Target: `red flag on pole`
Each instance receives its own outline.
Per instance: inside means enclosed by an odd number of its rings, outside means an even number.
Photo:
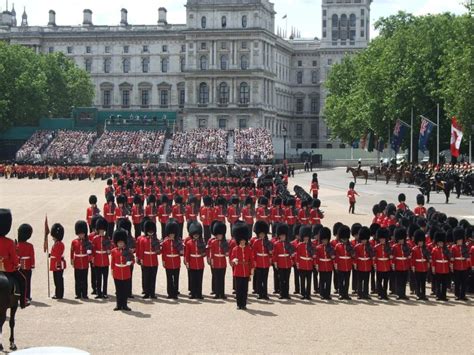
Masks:
[[[450,143],[451,154],[453,157],[458,158],[460,154],[460,147],[463,135],[462,128],[458,122],[457,123],[456,117],[452,117],[451,134],[451,145]]]
[[[44,242],[43,249],[45,253],[47,253],[49,248],[48,247],[48,235],[50,234],[50,230],[49,228],[47,215],[45,216],[44,229]]]

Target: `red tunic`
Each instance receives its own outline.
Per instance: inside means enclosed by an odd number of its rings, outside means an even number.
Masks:
[[[90,259],[92,254],[88,254],[86,249],[84,246],[84,241],[77,238],[71,242],[70,257],[72,265],[73,265],[74,269],[79,269],[81,270],[88,269]]]
[[[373,263],[376,269],[376,271],[381,272],[387,272],[391,270],[391,263],[390,256],[385,250],[386,245],[384,244],[380,244],[380,243],[375,245],[374,250],[374,258]]]
[[[333,262],[333,257],[332,257],[328,254],[326,249],[326,245],[322,244],[320,244],[316,247],[315,258],[315,265],[317,265],[319,273],[320,272],[328,272],[333,270],[334,263]]]
[[[352,189],[349,189],[347,193],[347,197],[349,198],[349,202],[356,202],[356,200],[355,196],[358,195],[356,191]]]
[[[298,219],[300,224],[305,225],[311,224],[311,211],[305,208],[303,208],[299,210],[298,215]]]
[[[285,213],[283,209],[279,206],[274,206],[271,208],[271,212],[270,219],[272,223],[279,223],[284,222],[284,217]]]
[[[429,268],[429,260],[427,260],[423,254],[422,247],[416,246],[414,246],[411,251],[411,267],[415,269],[415,272],[427,272]]]
[[[214,221],[215,220],[225,223],[226,219],[226,217],[223,210],[222,206],[215,206],[213,210]]]
[[[258,207],[256,211],[256,220],[259,221],[263,221],[267,223],[271,222],[270,221],[270,215],[269,210],[265,207]]]
[[[461,271],[468,270],[469,268],[469,258],[464,258],[462,254],[462,247],[458,245],[453,245],[451,248],[452,257],[453,263],[453,269],[457,271]]]
[[[394,270],[397,271],[405,271],[409,270],[410,264],[410,255],[406,256],[404,255],[402,245],[397,243],[393,245],[392,250],[392,263],[394,266]]]
[[[142,266],[149,267],[153,267],[158,266],[158,253],[152,246],[151,242],[151,238],[146,236],[141,236],[137,238],[136,249],[136,254],[137,258]]]
[[[416,208],[415,206],[414,213],[417,217],[418,216],[426,217],[426,212],[427,212],[425,207],[423,206],[417,206]]]
[[[209,226],[211,225],[214,218],[214,212],[212,207],[203,206],[200,210],[200,218],[203,225],[204,226]]]
[[[91,225],[91,221],[93,216],[98,215],[99,213],[98,209],[95,207],[88,207],[86,211],[86,217],[88,225]]]
[[[200,253],[197,244],[197,240],[192,239],[187,241],[185,245],[185,249],[184,258],[186,264],[188,265],[189,269],[196,270],[200,270],[204,269],[204,261],[205,253]]]
[[[215,269],[225,269],[227,265],[227,263],[226,258],[229,254],[225,252],[224,251],[221,246],[221,241],[220,241],[216,239],[211,239],[213,240],[209,240],[208,249],[208,255],[211,263],[211,267]]]
[[[295,224],[297,216],[296,216],[294,212],[294,208],[290,206],[291,207],[286,208],[285,211],[285,220],[288,225],[291,226]]]
[[[119,280],[126,280],[131,279],[132,275],[131,270],[131,266],[134,260],[127,262],[126,258],[122,254],[123,250],[116,247],[111,252],[111,263],[112,275],[114,279]]]
[[[35,257],[34,248],[32,244],[28,242],[19,242],[16,247],[17,255],[19,259],[20,267],[20,269],[25,270],[30,270],[34,268],[35,268]]]
[[[254,261],[255,259],[255,264],[256,268],[269,268],[271,264],[271,254],[264,245],[264,240],[262,239],[257,239],[253,242],[252,246]]]
[[[186,221],[195,221],[197,220],[198,212],[196,211],[194,211],[194,205],[187,205],[185,209],[185,213]]]
[[[337,270],[343,272],[351,271],[352,270],[353,262],[351,254],[347,251],[346,246],[344,243],[340,242],[336,244],[335,249],[335,263],[337,267]]]
[[[66,267],[66,263],[63,257],[64,252],[65,248],[64,243],[61,241],[56,241],[53,245],[50,254],[50,271],[57,271],[64,270]]]
[[[434,269],[434,273],[437,274],[445,274],[449,273],[449,261],[448,257],[444,254],[443,249],[443,248],[437,246],[433,248],[432,253],[432,268]]]
[[[245,206],[242,210],[242,218],[245,223],[249,225],[253,224],[254,222],[254,220],[252,208],[246,207]]]
[[[354,250],[355,254],[355,258],[354,265],[356,265],[357,269],[357,271],[363,272],[367,272],[371,271],[373,262],[371,257],[370,256],[367,252],[366,247],[366,245],[362,243],[358,243],[355,247]]]
[[[144,215],[144,211],[141,205],[134,204],[131,209],[132,221],[133,224],[139,224],[142,222]]]
[[[105,236],[96,235],[92,240],[93,254],[93,262],[94,266],[99,267],[106,267],[110,265],[109,256],[110,252],[111,244],[107,247],[104,246],[104,243],[108,238]]]
[[[296,248],[296,263],[298,270],[313,270],[315,262],[314,257],[314,255],[311,255],[308,251],[307,247],[307,243],[303,242],[299,242]]]
[[[144,212],[145,216],[151,218],[149,219],[155,223],[156,223],[157,214],[157,210],[156,206],[153,206],[153,209],[151,205],[147,205]]]
[[[108,223],[115,223],[116,219],[116,211],[117,207],[113,204],[105,203],[103,209],[104,217]]]
[[[232,263],[233,267],[233,277],[249,277],[254,267],[254,263],[253,254],[251,247],[247,245],[243,248],[238,245],[232,249],[230,255],[230,259]]]
[[[278,241],[274,244],[273,255],[273,262],[278,268],[287,269],[291,268],[292,266],[292,256],[285,248],[285,242],[279,241]]]
[[[236,221],[240,218],[241,214],[241,212],[238,207],[236,207],[233,205],[232,205],[228,207],[227,215],[227,219],[230,225],[231,224],[235,224]]]
[[[181,265],[180,252],[176,249],[174,245],[174,241],[167,237],[161,244],[161,251],[163,268],[172,270],[179,269]]]
[[[309,224],[313,225],[316,224],[321,224],[321,219],[325,218],[324,217],[324,216],[320,211],[319,209],[312,208],[310,212]]]

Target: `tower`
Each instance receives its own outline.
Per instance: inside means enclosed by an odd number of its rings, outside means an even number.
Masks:
[[[370,6],[373,0],[322,0],[322,47],[329,48],[365,48],[370,40]]]
[[[14,7],[14,3],[12,6],[11,16],[12,14],[12,26],[15,27],[17,26],[16,12]]]
[[[22,15],[22,19],[21,26],[28,26],[28,18],[26,12],[26,8],[25,6],[24,11]]]

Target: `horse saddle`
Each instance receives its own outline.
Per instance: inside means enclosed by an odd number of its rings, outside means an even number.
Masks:
[[[0,277],[4,276],[7,279],[9,283],[9,293],[12,295],[20,296],[21,294],[20,290],[20,286],[19,282],[16,278],[11,275],[4,273],[0,273]]]

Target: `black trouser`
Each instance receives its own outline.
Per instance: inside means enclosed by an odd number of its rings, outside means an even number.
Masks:
[[[411,292],[415,292],[416,288],[416,284],[415,275],[410,269],[409,271],[409,275],[408,277],[410,290]]]
[[[358,271],[358,289],[357,293],[359,298],[367,298],[369,295],[369,283],[370,271]]]
[[[142,266],[142,280],[144,288],[145,294],[145,296],[153,297],[155,296],[156,284],[156,280],[158,268],[158,266]]]
[[[335,270],[333,278],[334,286],[336,294],[337,293],[339,292],[338,289],[339,282],[338,281],[338,272],[339,271]]]
[[[205,240],[206,246],[211,236],[211,232],[210,227],[209,225],[204,225],[203,228],[203,235]]]
[[[396,280],[395,271],[390,271],[389,274],[389,289],[391,294],[397,293],[396,292]]]
[[[465,298],[466,297],[466,293],[468,274],[469,270],[464,270],[460,271],[458,270],[454,270],[454,278],[455,292],[455,296],[461,299]]]
[[[370,288],[371,292],[376,293],[377,291],[376,277],[376,273],[373,267],[370,273]]]
[[[189,269],[190,273],[189,273],[191,284],[191,296],[195,298],[201,298],[202,296],[202,291],[203,271],[205,270],[201,269],[196,270],[194,269]]]
[[[446,299],[446,295],[447,289],[449,285],[450,280],[449,273],[443,274],[436,273],[434,276],[437,282],[436,297],[440,299]]]
[[[319,289],[318,276],[318,271],[315,269],[313,269],[313,288],[316,294]]]
[[[167,283],[167,292],[168,296],[174,298],[178,297],[179,283],[179,276],[180,270],[179,268],[177,269],[166,269]]]
[[[408,275],[408,271],[395,271],[395,279],[396,293],[398,297],[406,297],[406,286]]]
[[[214,268],[211,267],[211,294],[215,294],[215,277]]]
[[[420,298],[425,298],[426,296],[426,282],[427,272],[414,272],[415,284],[415,294]]]
[[[255,271],[254,279],[256,280],[256,290],[259,297],[268,297],[268,278],[269,268],[256,268]]]
[[[299,271],[296,266],[293,266],[294,274],[294,283],[295,293],[300,293],[300,282]]]
[[[96,273],[96,289],[97,295],[102,297],[107,295],[108,277],[109,271],[109,267],[107,266],[103,266],[105,267],[96,267],[94,268]]]
[[[354,214],[355,212],[355,201],[353,202],[349,202],[350,204],[349,209],[349,213],[350,213]]]
[[[165,233],[166,223],[160,222],[161,226],[161,239],[164,240],[166,236]]]
[[[55,288],[55,297],[59,299],[62,299],[64,296],[64,287],[63,270],[58,270],[60,271],[54,271],[53,273],[53,277]]]
[[[339,285],[338,290],[339,288],[339,295],[344,298],[348,298],[349,296],[348,292],[349,290],[349,283],[351,271],[338,271],[338,279]]]
[[[357,292],[358,282],[358,272],[353,266],[352,275],[352,289],[353,293],[356,292]]]
[[[114,222],[108,222],[107,227],[107,235],[110,239],[111,237],[112,239],[113,235],[115,224]]]
[[[287,269],[282,268],[278,268],[279,282],[280,296],[286,298],[290,297],[289,296],[289,281],[291,272],[291,268],[285,268]]]
[[[319,283],[319,292],[321,297],[324,298],[328,298],[330,297],[331,289],[331,281],[332,271],[319,271],[320,278]]]
[[[24,277],[25,281],[25,295],[28,300],[31,299],[31,284],[32,270],[25,270],[21,269],[20,271]]]
[[[215,269],[211,269],[213,273],[213,291],[217,297],[224,297],[225,295],[225,278],[226,268],[213,268]]]
[[[274,289],[275,294],[276,293],[280,293],[280,287],[279,274],[278,269],[275,268],[275,266],[272,266],[273,270]]]
[[[306,298],[309,298],[311,294],[311,288],[312,270],[298,270],[298,274],[300,279],[301,295]]]
[[[130,285],[130,279],[126,280],[120,280],[114,279],[114,281],[116,289],[116,304],[117,308],[121,309],[125,309],[127,306],[127,301]]]
[[[386,272],[378,271],[377,272],[376,278],[377,284],[377,292],[379,297],[383,298],[387,298],[387,293],[388,283],[390,272],[391,271],[384,271]]]
[[[136,240],[139,236],[140,236],[142,231],[142,227],[141,223],[137,224],[134,224],[134,234]]]
[[[8,278],[12,278],[16,280],[17,280],[19,288],[20,296],[20,304],[22,308],[24,308],[26,303],[26,279],[24,275],[24,274],[17,270],[13,272],[5,272],[5,274]]]
[[[178,223],[178,233],[177,237],[178,239],[182,239],[183,233],[183,227],[184,223]]]
[[[92,292],[93,294],[97,293],[97,272],[96,267],[94,267],[92,263],[90,263],[91,275],[91,286]]]
[[[131,277],[128,282],[127,284],[128,290],[128,297],[132,297],[132,293],[133,287],[132,283],[133,279],[133,274],[134,266],[133,263],[130,267],[131,273]]]
[[[248,290],[249,278],[247,277],[235,277],[236,281],[236,299],[238,308],[242,307],[246,307],[248,294]]]
[[[288,237],[287,237],[290,242],[294,240],[295,239],[293,231],[294,228],[292,227],[295,225],[287,225],[289,226]]]
[[[87,297],[88,288],[87,284],[88,272],[88,268],[86,269],[74,269],[75,281],[75,291],[76,297],[83,298]]]

